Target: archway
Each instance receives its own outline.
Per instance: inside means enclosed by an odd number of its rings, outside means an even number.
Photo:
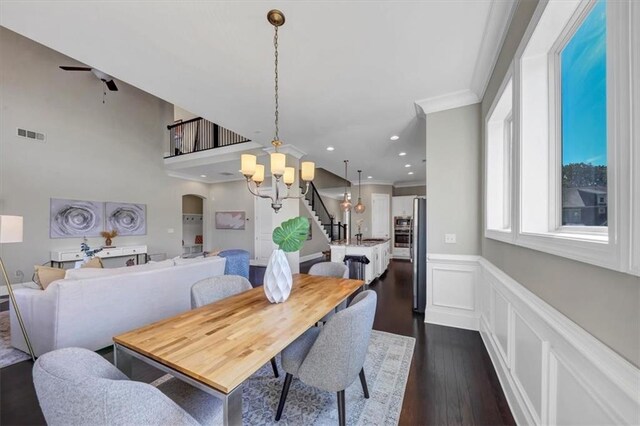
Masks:
[[[182,196],[182,245],[183,257],[194,257],[202,254],[205,247],[205,225],[204,212],[205,208],[204,203],[204,197],[193,194],[186,194]]]

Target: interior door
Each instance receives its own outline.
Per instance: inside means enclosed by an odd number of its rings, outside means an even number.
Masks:
[[[372,195],[371,211],[372,225],[372,238],[390,238],[390,233],[391,222],[390,215],[390,198],[389,194],[373,194]]]
[[[257,197],[254,197],[255,215],[255,260],[262,261],[266,264],[271,254],[276,247],[272,240],[273,224],[273,213],[270,200]]]

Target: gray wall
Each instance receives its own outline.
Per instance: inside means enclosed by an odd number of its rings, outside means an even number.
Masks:
[[[20,269],[27,280],[31,277],[34,265],[48,261],[50,249],[79,249],[81,238],[49,239],[49,203],[51,197],[101,201],[116,201],[142,203],[147,205],[147,236],[114,238],[115,245],[147,244],[151,253],[166,253],[170,256],[181,255],[182,195],[190,193],[208,197],[207,185],[167,177],[162,160],[164,145],[168,140],[166,125],[173,121],[173,106],[159,99],[118,81],[119,92],[107,92],[106,103],[102,103],[102,83],[90,73],[73,73],[60,70],[59,65],[74,65],[75,61],[63,55],[0,27],[0,111],[0,213],[24,216],[24,243],[0,245],[0,254],[4,259],[13,283],[22,280],[14,274]],[[15,136],[17,126],[46,133],[46,143],[31,142]],[[88,239],[91,246],[101,246],[105,241],[101,237]],[[117,264],[126,262],[124,257]]]
[[[482,255],[527,288],[624,357],[636,365],[640,367],[640,278],[509,244],[482,238]],[[501,83],[537,4],[534,0],[520,1],[482,103],[482,111],[483,121]]]
[[[220,249],[243,249],[249,251],[251,258],[254,256],[254,216],[255,212],[254,201],[254,196],[246,189],[246,180],[239,180],[237,181],[213,184],[210,185],[211,209],[212,221],[211,232],[211,246]],[[244,211],[246,216],[245,230],[239,230],[215,229],[215,211]],[[267,179],[264,184],[266,187],[270,187],[270,179]]]
[[[372,194],[389,194],[389,211],[388,215],[389,219],[389,236],[391,236],[391,206],[393,187],[390,185],[364,184],[361,187],[361,198],[366,208],[364,213],[360,214],[356,214],[352,209],[351,216],[351,236],[354,237],[357,232],[357,220],[363,219],[363,223],[361,229],[363,234],[363,238],[367,238],[371,237],[372,217],[372,211],[371,207],[372,203]],[[351,190],[351,200],[354,207],[357,202],[357,188]],[[342,214],[339,219],[342,220]]]
[[[400,187],[393,187],[393,196],[406,196],[411,195],[422,196],[426,196],[426,185],[420,185],[422,186]]]
[[[428,227],[427,231],[428,252],[443,254],[480,254],[480,248],[480,168],[480,103],[463,107],[430,114],[426,116],[427,172],[427,184],[429,191],[427,206]],[[457,244],[444,244],[444,236],[449,233],[456,234]]]
[[[315,174],[313,182],[317,189],[329,188],[333,188],[347,186],[351,186],[351,183],[343,178],[332,173],[322,168],[317,168]]]
[[[201,197],[189,194],[182,197],[182,214],[203,214],[203,200]]]

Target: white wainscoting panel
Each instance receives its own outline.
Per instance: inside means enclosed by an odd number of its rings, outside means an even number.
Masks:
[[[428,258],[426,322],[468,329],[479,329],[517,424],[556,425],[599,425],[640,424],[640,370],[482,257],[429,254]]]
[[[461,328],[477,330],[479,314],[476,288],[478,280],[477,276],[479,269],[478,256],[436,255],[427,255],[427,301],[425,313],[426,322],[445,325],[450,325]]]

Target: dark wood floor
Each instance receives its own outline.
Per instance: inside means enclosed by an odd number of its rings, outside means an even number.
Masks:
[[[487,352],[478,332],[463,330],[424,323],[424,315],[414,314],[411,309],[411,264],[403,261],[393,261],[387,273],[370,287],[378,293],[378,303],[374,329],[415,337],[416,345],[404,398],[400,421],[401,425],[463,425],[481,424],[488,425],[515,424]],[[44,425],[44,419],[38,405],[31,377],[32,361],[26,361],[0,370],[0,425]],[[134,362],[133,375],[136,380],[150,382],[163,374],[142,363]],[[108,359],[112,360],[112,351],[108,349],[100,352]],[[301,272],[306,272],[313,262],[301,264]]]

